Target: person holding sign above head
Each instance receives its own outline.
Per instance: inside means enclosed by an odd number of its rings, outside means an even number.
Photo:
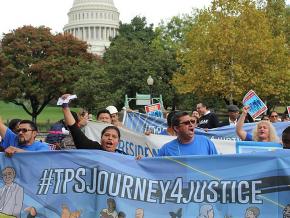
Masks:
[[[125,154],[127,154],[122,151],[117,149],[117,146],[120,140],[120,132],[118,128],[114,126],[108,126],[103,129],[101,133],[101,143],[94,141],[90,140],[81,130],[77,125],[76,121],[71,113],[68,103],[62,103],[62,108],[64,116],[65,121],[70,131],[77,149],[94,149],[101,150],[109,152],[115,152]],[[65,99],[69,98],[70,94],[65,94],[60,98],[65,100]]]
[[[247,133],[243,128],[244,122],[246,117],[249,110],[249,106],[244,106],[243,109],[242,113],[237,123],[236,128],[236,132],[240,139],[244,141],[249,141],[268,142],[275,142],[279,143],[279,139],[277,135],[276,131],[271,122],[263,120],[257,123],[256,127],[254,129],[252,134]]]
[[[210,155],[217,154],[217,151],[212,141],[207,138],[207,137],[199,135],[195,135],[194,132],[195,126],[196,128],[197,119],[196,117],[192,117],[186,112],[177,112],[172,119],[172,126],[177,136],[177,138],[165,144],[158,152],[158,156],[172,156],[195,155]]]

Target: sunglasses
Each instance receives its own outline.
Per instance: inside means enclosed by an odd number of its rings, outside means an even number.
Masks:
[[[188,125],[192,124],[192,125],[196,124],[196,120],[192,119],[194,120],[183,121],[185,122],[180,122],[179,125],[184,124],[184,125]]]
[[[23,128],[20,128],[16,130],[17,133],[21,133],[19,132],[25,133],[29,131],[35,131],[35,130]]]

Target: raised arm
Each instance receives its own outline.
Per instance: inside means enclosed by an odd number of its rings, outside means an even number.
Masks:
[[[73,138],[75,144],[78,149],[99,149],[100,151],[101,147],[100,145],[97,141],[93,141],[88,138],[81,130],[77,125],[75,120],[70,110],[68,103],[64,103],[62,106],[65,122],[67,125]],[[69,95],[70,94],[66,94],[61,97],[64,99],[66,99]]]
[[[241,140],[245,140],[246,138],[247,133],[243,128],[243,124],[244,126],[245,119],[249,110],[249,106],[245,106],[244,108],[243,106],[243,110],[241,115],[236,125],[236,132],[239,137]]]
[[[62,106],[65,122],[68,126],[71,126],[76,123],[76,121],[73,116],[68,105],[68,103],[64,103]],[[64,94],[61,98],[65,99],[69,97],[71,95],[69,94]]]

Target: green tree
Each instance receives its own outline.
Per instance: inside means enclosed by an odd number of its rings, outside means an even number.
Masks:
[[[155,96],[163,95],[165,107],[171,103],[172,99],[172,89],[169,83],[176,66],[174,55],[155,43],[156,35],[153,29],[153,25],[147,26],[146,20],[145,18],[135,17],[130,24],[120,24],[119,34],[112,42],[110,46],[104,55],[105,67],[111,82],[111,86],[112,96],[115,104],[119,106],[123,106],[125,93],[130,97],[134,97],[136,93],[149,93],[149,88],[146,81],[150,74],[154,79],[153,94]]]
[[[78,63],[87,62],[88,64],[94,60],[93,56],[87,52],[87,44],[74,38],[73,36],[59,34],[55,35],[51,34],[50,29],[42,26],[37,28],[30,26],[24,26],[9,33],[5,34],[2,40],[2,51],[0,71],[1,78],[0,82],[1,94],[1,98],[5,100],[22,106],[27,113],[32,116],[32,120],[36,121],[37,117],[49,102],[64,93],[72,90],[73,85],[81,74],[81,70]]]
[[[82,70],[82,75],[74,86],[74,93],[82,97],[77,99],[77,104],[82,107],[88,109],[90,113],[96,114],[97,110],[113,104],[112,99],[111,86],[109,78],[104,68],[103,63],[95,61],[91,64],[83,63],[79,65]]]
[[[178,59],[182,65],[179,72],[174,76],[173,83],[180,93],[188,93],[192,92],[197,96],[214,96],[218,95],[231,102],[241,100],[243,96],[248,90],[253,89],[265,100],[269,102],[275,100],[282,102],[289,100],[289,83],[290,77],[288,67],[288,59],[287,48],[285,45],[285,37],[281,36],[276,37],[272,35],[270,23],[266,15],[265,10],[258,9],[255,1],[249,0],[236,0],[232,1],[220,0],[214,0],[210,8],[200,11],[195,18],[192,28],[187,35],[179,54]]]

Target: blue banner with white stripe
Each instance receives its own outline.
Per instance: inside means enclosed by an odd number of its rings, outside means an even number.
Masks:
[[[143,133],[148,130],[155,134],[162,134],[162,132],[166,131],[167,125],[166,120],[162,118],[155,117],[149,116],[145,114],[134,112],[127,112],[124,121],[124,126],[134,131],[139,133]],[[202,129],[196,128],[195,131],[196,134],[204,135],[212,139],[229,140],[240,140],[236,134],[235,126],[225,126],[220,128],[209,129],[207,132]],[[286,122],[281,122],[273,123],[279,137],[281,137],[282,132],[286,127],[290,125],[290,121]],[[244,130],[251,133],[253,129],[256,125],[256,123],[244,123]]]
[[[259,214],[255,217],[271,218],[288,217],[290,210],[290,150],[281,150],[273,152],[266,152],[232,155],[168,157],[158,158],[144,158],[139,161],[130,156],[94,150],[78,150],[74,151],[44,152],[29,152],[15,154],[11,159],[0,154],[2,178],[0,185],[0,217],[26,217],[31,208],[37,211],[36,217],[49,218],[81,217],[85,218],[108,217],[157,217],[161,218],[176,217],[213,217],[217,218],[234,217],[244,217],[248,213]]]

